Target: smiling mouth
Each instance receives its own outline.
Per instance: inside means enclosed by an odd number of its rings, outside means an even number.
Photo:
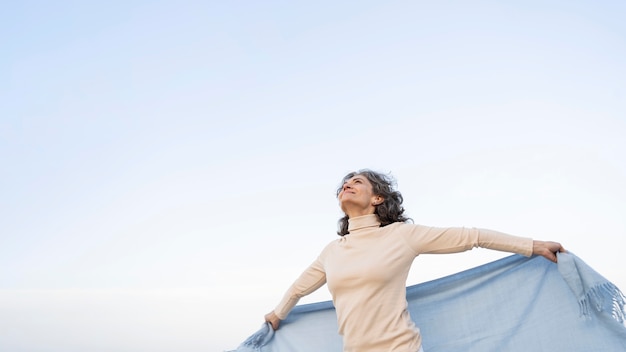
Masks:
[[[346,198],[344,197],[349,197],[349,195],[353,195],[356,193],[352,192],[344,192],[342,196],[341,195],[341,199]]]

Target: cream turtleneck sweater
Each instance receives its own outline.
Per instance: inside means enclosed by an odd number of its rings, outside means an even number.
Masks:
[[[292,285],[274,311],[279,318],[284,319],[302,296],[309,294],[327,283],[336,309],[339,331],[343,337],[344,352],[392,351],[403,352],[415,352],[421,347],[421,337],[418,329],[412,321],[407,310],[406,293],[406,279],[414,258],[421,254],[432,253],[456,253],[479,247],[521,254],[527,256],[532,254],[533,239],[513,236],[491,230],[471,228],[437,228],[400,222],[381,227],[376,215],[372,214],[349,219],[349,233],[327,245],[316,260],[310,265]]]

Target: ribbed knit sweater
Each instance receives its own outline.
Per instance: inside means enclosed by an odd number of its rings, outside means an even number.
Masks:
[[[284,319],[301,298],[327,283],[336,309],[339,332],[343,337],[344,352],[379,352],[384,351],[417,352],[421,345],[421,334],[412,321],[407,310],[406,293],[406,280],[413,261],[419,254],[434,253],[454,253],[480,247],[521,254],[527,256],[532,254],[533,241],[529,238],[523,238],[485,229],[467,228],[439,228],[399,222],[382,227],[376,215],[372,214],[349,219],[349,234],[328,244],[317,258],[290,287],[274,311],[280,319]]]

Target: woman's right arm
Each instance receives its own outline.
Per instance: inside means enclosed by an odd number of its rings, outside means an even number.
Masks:
[[[273,311],[265,315],[265,321],[270,323],[275,330],[279,327],[281,320],[285,319],[288,314],[297,303],[301,297],[305,296],[315,291],[326,283],[326,274],[320,258],[317,258],[298,278],[290,287],[284,295],[283,298]]]

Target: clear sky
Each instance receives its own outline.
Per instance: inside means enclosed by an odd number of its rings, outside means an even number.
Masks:
[[[626,4],[622,1],[525,1],[346,1],[295,2],[291,1],[6,1],[0,14],[0,257],[0,351],[220,351],[233,348],[262,325],[263,315],[271,310],[294,279],[336,235],[336,221],[341,215],[333,192],[348,171],[364,168],[393,173],[410,217],[422,225],[483,227],[534,238],[558,241],[625,291],[626,179]],[[509,255],[477,249],[463,254],[417,257],[407,284],[413,285]],[[325,286],[302,303],[330,299]]]

